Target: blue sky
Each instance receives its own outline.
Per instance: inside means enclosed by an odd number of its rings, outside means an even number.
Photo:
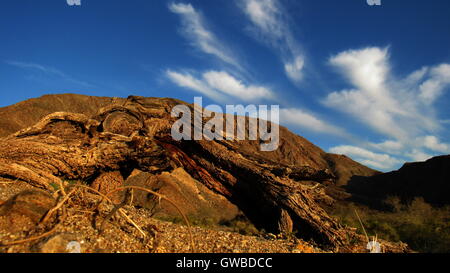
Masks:
[[[172,97],[193,103],[193,96],[203,96],[205,104],[280,104],[280,122],[296,133],[305,137],[329,152],[345,154],[371,167],[385,171],[399,168],[404,162],[424,160],[432,156],[450,153],[450,25],[450,0],[381,0],[381,6],[370,6],[363,0],[184,0],[177,1],[149,0],[81,0],[81,6],[69,6],[65,0],[3,0],[0,12],[0,89],[2,93],[1,107],[30,98],[52,93],[77,93],[90,95],[126,97],[131,94],[145,96]]]

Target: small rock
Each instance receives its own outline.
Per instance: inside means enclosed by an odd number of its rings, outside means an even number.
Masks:
[[[14,233],[29,229],[35,226],[49,210],[56,205],[56,200],[49,194],[43,191],[37,190],[26,190],[14,196],[8,200],[2,205],[0,207],[0,229],[2,229]]]
[[[42,242],[37,244],[33,248],[34,251],[40,253],[81,253],[81,243],[76,240],[76,235],[67,233],[62,233],[54,235]]]

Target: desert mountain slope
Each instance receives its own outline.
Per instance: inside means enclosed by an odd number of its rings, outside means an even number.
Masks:
[[[138,195],[128,191],[124,194],[112,193],[124,186],[144,187],[168,196],[181,207],[184,214],[194,214],[201,211],[200,215],[234,217],[241,211],[257,226],[271,232],[291,233],[296,230],[300,237],[313,240],[321,245],[334,248],[348,244],[348,239],[356,236],[353,231],[342,226],[325,212],[319,204],[323,202],[334,202],[326,193],[326,186],[335,184],[345,176],[369,174],[373,171],[347,158],[339,161],[339,156],[329,155],[305,139],[281,127],[280,148],[273,152],[260,152],[259,141],[175,141],[169,133],[175,119],[170,114],[173,107],[179,104],[190,105],[174,99],[150,98],[131,96],[126,99],[89,97],[77,95],[52,95],[4,108],[0,111],[5,133],[13,133],[0,140],[0,177],[12,181],[20,180],[49,192],[62,187],[73,188],[70,181],[78,180],[120,202],[150,209],[164,207],[159,198],[153,199],[147,194]]]

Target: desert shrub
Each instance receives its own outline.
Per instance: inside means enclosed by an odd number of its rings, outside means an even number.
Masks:
[[[260,235],[265,232],[263,231],[258,230],[245,216],[241,215],[240,215],[231,220],[223,221],[219,222],[221,226],[225,227],[226,230],[238,233],[244,235],[256,236]]]
[[[395,241],[393,242],[401,241],[401,238],[399,234],[398,235],[398,230],[391,224],[387,222],[382,221],[382,219],[377,218],[375,219],[369,219],[366,224],[366,228],[370,233],[378,235],[378,236],[390,241]]]
[[[385,199],[384,203],[390,210],[394,212],[398,212],[401,211],[404,207],[402,203],[401,202],[400,198],[396,196],[390,196]]]
[[[189,218],[192,225],[202,227],[208,228],[213,227],[217,225],[217,220],[209,217],[203,218],[201,218],[197,216],[198,217],[187,217]]]
[[[355,210],[357,210],[369,236],[376,236],[391,241],[401,241],[407,243],[413,249],[420,252],[435,253],[450,252],[450,207],[436,208],[427,203],[421,198],[417,198],[406,204],[402,203],[398,197],[388,197],[384,203],[389,207],[389,211],[382,211],[371,209],[367,207],[350,203],[337,205],[330,213],[334,216],[341,220],[342,224],[357,228],[357,232],[363,234],[363,231],[355,214]]]
[[[165,215],[155,215],[154,218],[161,221],[170,222],[176,224],[184,224],[183,218],[179,216]],[[191,223],[192,220],[188,218]]]

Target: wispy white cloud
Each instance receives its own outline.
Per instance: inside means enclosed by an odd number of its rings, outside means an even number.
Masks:
[[[242,68],[231,50],[226,46],[224,41],[220,41],[214,33],[209,30],[202,15],[190,4],[176,3],[172,3],[168,5],[170,12],[180,15],[183,23],[182,32],[192,43],[194,47],[207,54],[213,55],[222,61],[235,67],[241,69]]]
[[[274,92],[267,87],[246,84],[224,71],[208,71],[204,73],[198,78],[187,72],[183,73],[167,70],[166,74],[170,80],[179,86],[196,91],[213,99],[220,102],[227,101],[227,98],[233,97],[245,101],[261,101],[274,98]]]
[[[284,108],[280,110],[280,122],[283,124],[308,130],[313,132],[345,137],[347,136],[347,133],[342,129],[338,127],[334,126],[323,120],[319,118],[316,114],[297,108]]]
[[[381,143],[372,143],[368,142],[363,145],[368,149],[375,149],[408,160],[423,160],[437,153],[450,153],[449,144],[440,142],[436,135],[442,128],[442,122],[437,119],[433,102],[437,100],[450,85],[450,65],[443,64],[432,67],[424,67],[415,71],[404,78],[398,78],[391,72],[388,48],[371,47],[362,49],[344,51],[330,58],[329,62],[348,80],[352,87],[348,89],[330,93],[322,102],[327,106],[347,113],[353,117],[388,139]],[[383,161],[375,161],[373,155],[360,153],[358,157],[371,163],[373,168],[382,165]],[[383,169],[387,169],[397,161],[387,160]]]
[[[263,86],[247,85],[241,81],[232,76],[226,72],[222,71],[210,71],[203,74],[204,81],[210,86],[215,89],[225,94],[232,96],[237,97],[245,101],[250,101],[254,100],[259,101],[266,99],[266,100],[275,98],[274,93],[268,88]]]
[[[271,37],[275,37],[279,39],[283,37],[285,30],[285,25],[282,21],[282,15],[277,2],[273,0],[243,0],[242,4],[245,12],[249,17],[250,20],[264,33],[270,33]]]
[[[441,142],[436,136],[425,136],[423,137],[419,137],[417,140],[417,146],[426,148],[434,152],[443,153],[450,153],[450,144]]]
[[[405,155],[413,161],[425,161],[433,156],[432,154],[427,153],[420,149],[413,148],[411,151],[407,151]]]
[[[419,98],[425,103],[429,105],[435,102],[437,98],[439,98],[444,90],[450,83],[450,64],[442,64],[438,66],[430,69],[425,68],[429,75],[429,79],[425,80],[419,87],[420,91]]]
[[[403,110],[399,102],[393,95],[387,85],[387,77],[389,73],[388,54],[388,49],[372,48],[367,48],[360,50],[352,50],[343,52],[331,58],[330,63],[339,69],[355,88],[332,93],[328,95],[324,102],[326,105],[348,113],[360,119],[368,125],[380,132],[396,138],[405,138],[407,135],[407,130],[396,125],[394,117],[400,117],[409,115],[408,112]]]
[[[198,92],[214,100],[219,101],[224,101],[224,96],[216,91],[212,88],[206,83],[205,83],[203,79],[198,79],[186,72],[185,73],[177,72],[171,70],[167,70],[166,73],[167,77],[174,83],[179,86],[185,88]]]
[[[348,145],[344,145],[340,146],[334,147],[330,149],[330,153],[340,154],[344,154],[349,156],[363,164],[382,170],[388,170],[394,168],[398,164],[402,162],[402,161],[387,154],[379,153],[375,153],[366,149],[354,146]]]
[[[16,67],[24,69],[28,69],[36,71],[39,71],[48,75],[55,76],[60,78],[66,81],[71,82],[78,85],[91,88],[91,87],[95,87],[94,85],[87,82],[78,80],[72,77],[57,69],[47,66],[39,64],[26,62],[12,61],[6,61],[5,63]]]
[[[304,73],[305,58],[299,42],[295,38],[293,33],[289,25],[289,21],[288,16],[280,3],[276,0],[239,0],[239,5],[247,16],[254,27],[253,29],[257,37],[264,42],[268,44],[278,51],[281,57],[287,77],[295,83],[299,83],[303,79]]]
[[[434,156],[444,154],[450,154],[450,143],[441,142],[439,138],[431,135],[426,136],[419,136],[413,139],[400,141],[401,140],[388,140],[381,143],[370,143],[372,142],[363,143],[362,146],[368,149],[373,149],[388,154],[398,162],[411,161],[424,161]],[[392,161],[386,161],[386,164],[382,163],[385,161],[380,161],[374,165],[369,164],[369,166],[383,170],[387,170],[392,169]],[[360,155],[358,160],[373,160],[370,158],[366,158],[362,155]],[[381,168],[378,166],[384,166]]]
[[[285,71],[288,77],[292,80],[297,83],[301,81],[303,77],[303,72],[302,72],[304,65],[304,61],[303,57],[301,57],[297,56],[293,61],[289,63],[290,62],[285,63]]]
[[[401,153],[404,147],[404,144],[399,141],[391,140],[386,140],[386,141],[379,143],[370,143],[368,144],[370,147],[371,148],[383,151],[389,151],[389,153],[393,154],[397,154]]]

